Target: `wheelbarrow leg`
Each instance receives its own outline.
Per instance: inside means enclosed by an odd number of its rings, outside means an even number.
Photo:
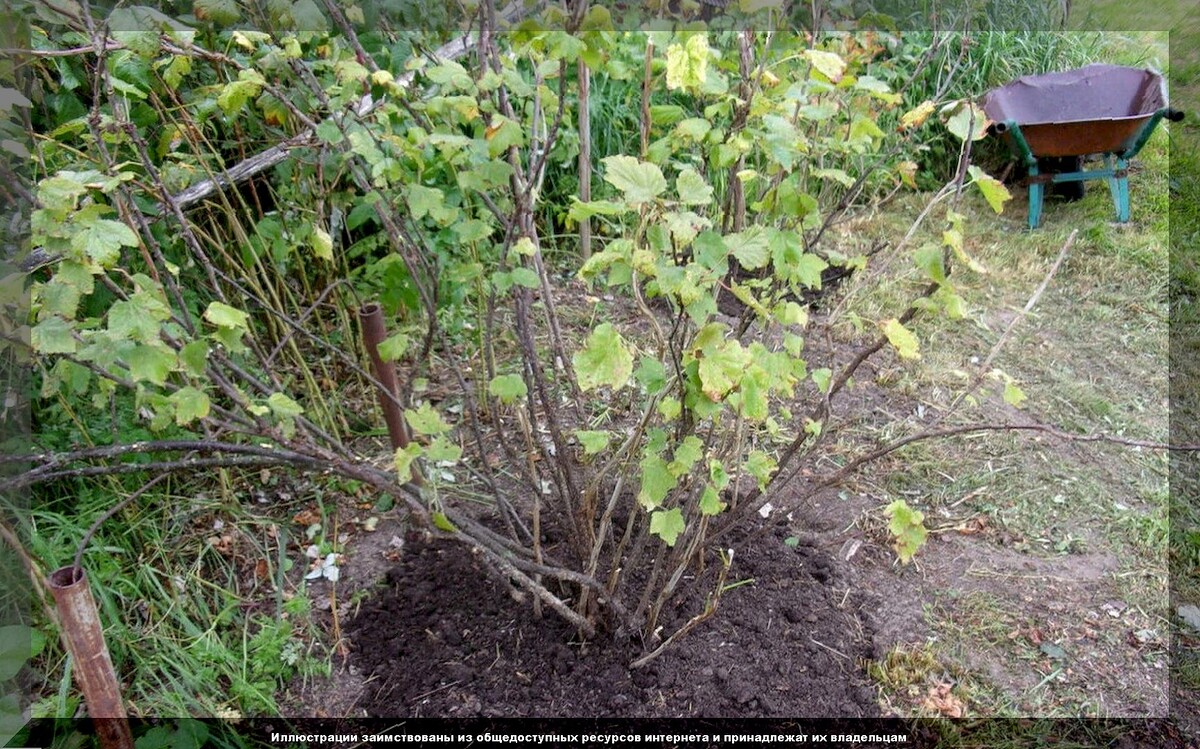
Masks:
[[[1037,180],[1039,172],[1038,168],[1035,163],[1029,166],[1029,176],[1031,180],[1029,185],[1028,202],[1029,200],[1028,219],[1029,227],[1031,230],[1035,229],[1039,226],[1042,212],[1045,184]]]
[[[1130,215],[1130,202],[1127,169],[1127,163],[1125,159],[1110,155],[1107,159],[1109,169],[1113,175],[1108,178],[1109,188],[1117,215],[1117,221],[1121,223],[1129,222]]]

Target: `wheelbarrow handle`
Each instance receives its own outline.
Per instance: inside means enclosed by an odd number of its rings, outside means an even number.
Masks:
[[[1181,121],[1185,116],[1184,111],[1171,108],[1167,108],[1164,117],[1168,120],[1174,122]]]

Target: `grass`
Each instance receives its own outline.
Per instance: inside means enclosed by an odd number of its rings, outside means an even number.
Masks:
[[[277,713],[276,692],[293,677],[328,673],[328,661],[320,648],[315,648],[311,603],[303,588],[287,583],[287,528],[245,511],[236,499],[208,496],[192,479],[142,499],[104,525],[83,556],[116,670],[124,682],[126,703],[133,716],[205,715],[227,717]],[[73,496],[41,498],[30,513],[32,553],[48,569],[68,563],[88,524],[126,490],[118,485],[100,489],[84,486]],[[34,664],[34,692],[43,695],[33,706],[34,717],[73,715],[79,699],[68,689],[71,667],[56,638],[49,636],[47,649]]]
[[[1200,415],[1200,348],[1197,344],[1197,314],[1194,300],[1200,293],[1200,258],[1197,252],[1197,239],[1200,235],[1200,122],[1196,118],[1200,100],[1200,19],[1194,11],[1174,25],[1171,36],[1171,67],[1175,102],[1182,102],[1189,116],[1182,122],[1173,145],[1173,162],[1171,186],[1171,305],[1172,435],[1179,441],[1195,442],[1200,435],[1195,426]],[[1172,465],[1170,524],[1171,593],[1175,604],[1200,603],[1200,465],[1192,454],[1175,456]],[[1172,671],[1179,689],[1193,692],[1200,688],[1200,647],[1195,646],[1195,633],[1181,624],[1175,634],[1192,636],[1190,640],[1177,636]]]
[[[1002,217],[993,215],[976,195],[966,196],[962,204],[969,217],[966,250],[989,270],[985,275],[958,268],[951,279],[972,312],[964,322],[920,316],[911,326],[923,342],[920,362],[890,366],[881,379],[894,392],[933,412],[946,406],[1016,317],[1047,272],[1071,230],[1080,230],[1072,252],[1032,312],[1024,318],[994,364],[1019,384],[1028,399],[1017,410],[1000,399],[1000,380],[989,381],[979,399],[949,421],[1038,422],[1081,433],[1100,432],[1135,440],[1166,442],[1172,433],[1167,406],[1174,383],[1168,375],[1168,278],[1174,276],[1167,249],[1168,228],[1176,230],[1179,125],[1156,131],[1131,179],[1133,218],[1128,226],[1113,225],[1111,203],[1103,182],[1089,182],[1087,198],[1074,204],[1048,203],[1040,230],[1025,229],[1024,189],[1017,188]],[[1043,569],[1083,569],[1093,561],[1113,567],[1083,587],[1127,602],[1142,627],[1165,633],[1168,536],[1179,512],[1169,522],[1168,458],[1161,452],[1106,445],[1065,445],[1046,438],[988,433],[974,438],[911,445],[898,456],[894,471],[877,473],[872,481],[885,502],[902,497],[933,519],[942,511],[986,516],[989,529],[981,541],[1052,565]],[[1058,621],[1020,597],[1019,586],[973,582],[984,590],[946,592],[927,612],[929,658],[974,685],[969,702],[974,716],[1105,716],[1112,707],[1102,698],[1120,683],[1095,660],[1083,657],[1070,675],[1027,637],[1012,637],[1036,617]],[[873,284],[870,276],[852,292],[846,307],[867,320],[893,317],[919,287],[920,273],[915,268],[888,285]],[[1165,34],[1130,33],[1104,37],[1097,46],[1107,58],[1130,65],[1165,60]],[[915,203],[864,221],[853,230],[896,236],[906,215],[915,215]],[[1097,627],[1097,647],[1124,653],[1129,646]],[[907,715],[920,714],[920,706],[904,702],[882,674],[875,674],[889,698],[907,705]],[[935,211],[915,245],[937,239],[941,216]],[[896,428],[897,433],[921,428],[915,416]],[[1183,670],[1191,680],[1200,670],[1191,660]],[[1152,662],[1164,654],[1150,647],[1143,655]],[[905,258],[882,260],[897,270]],[[1188,563],[1200,557],[1192,547]]]

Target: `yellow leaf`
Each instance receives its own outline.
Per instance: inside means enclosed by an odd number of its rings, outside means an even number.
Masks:
[[[805,55],[813,67],[833,83],[839,82],[845,73],[846,63],[839,55],[831,52],[807,49]]]
[[[936,107],[932,101],[927,100],[903,115],[900,122],[900,129],[906,130],[918,127],[924,123],[928,118],[935,111]]]
[[[311,245],[315,255],[319,258],[331,263],[334,259],[332,249],[333,245],[331,236],[323,229],[319,227],[314,227],[311,241]]]
[[[901,358],[912,359],[920,358],[918,339],[897,319],[893,318],[886,321],[883,325],[883,331],[889,342],[897,351]]]

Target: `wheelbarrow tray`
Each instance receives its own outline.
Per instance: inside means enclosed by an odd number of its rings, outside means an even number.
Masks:
[[[1016,123],[1034,157],[1069,157],[1108,153],[1119,153],[1131,150],[1151,118],[1167,106],[1163,77],[1155,71],[1105,64],[1093,64],[1075,70],[1022,77],[989,92],[983,100],[984,113],[995,123]],[[1023,155],[1011,132],[1006,132],[1005,136],[1013,152]]]
[[[1129,221],[1128,161],[1140,151],[1161,119],[1179,120],[1183,114],[1168,107],[1164,79],[1156,71],[1105,64],[1093,64],[1075,70],[1021,77],[984,95],[983,110],[990,122],[989,132],[1001,134],[1012,151],[1023,161],[1028,171],[1030,229],[1039,226],[1045,189],[1048,184],[1077,183],[1095,179],[1107,179],[1119,222]],[[1063,158],[1079,160],[1093,154],[1103,155],[1106,168],[1042,174],[1042,167]]]

